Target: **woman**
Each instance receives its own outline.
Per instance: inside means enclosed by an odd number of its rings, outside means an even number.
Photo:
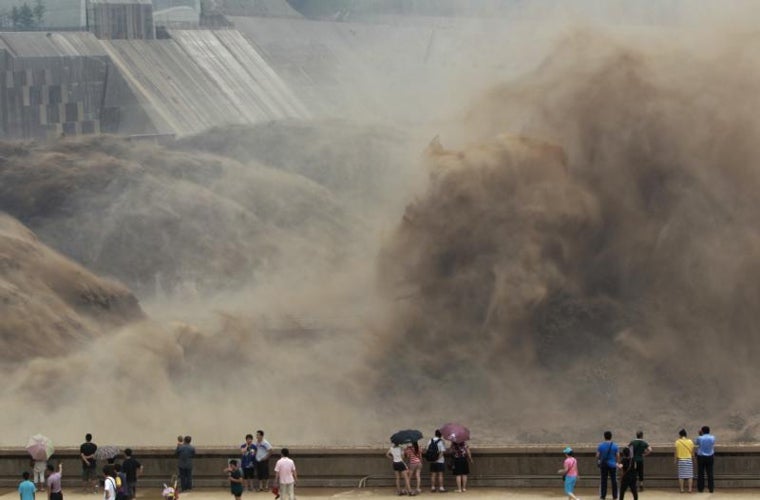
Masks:
[[[563,473],[564,483],[564,490],[569,500],[579,500],[577,496],[574,493],[574,489],[577,482],[578,474],[578,468],[577,461],[574,457],[572,448],[566,447],[563,451],[565,458],[563,464],[563,468],[558,470],[558,473]]]
[[[417,442],[413,442],[410,446],[405,449],[405,455],[408,461],[409,467],[408,473],[410,477],[410,485],[413,478],[416,478],[416,489],[410,491],[410,495],[414,496],[415,495],[421,493],[421,479],[422,457],[422,453]]]
[[[396,480],[397,494],[401,496],[411,492],[408,468],[402,457],[402,449],[395,442],[385,455],[392,460]],[[405,489],[402,490],[400,482],[402,477],[403,477],[405,484]]]
[[[457,488],[457,492],[462,492],[466,491],[467,483],[467,479],[469,472],[469,464],[473,463],[470,450],[466,443],[466,442],[457,443],[452,441],[450,452],[453,458],[453,474],[455,475]]]
[[[679,430],[679,438],[675,443],[675,461],[677,465],[680,492],[684,494],[684,481],[687,480],[688,492],[692,494],[693,476],[693,467],[694,445],[692,441],[687,438],[687,433],[685,429]]]

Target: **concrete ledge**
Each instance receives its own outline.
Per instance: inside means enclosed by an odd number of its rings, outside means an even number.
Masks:
[[[394,479],[384,448],[323,448],[290,446],[291,454],[298,464],[300,483],[305,487],[326,487],[347,488],[392,486]],[[492,487],[556,487],[560,482],[560,476],[554,473],[561,465],[563,445],[535,445],[537,446],[477,447],[473,454],[474,463],[470,477],[473,486]],[[723,445],[717,448],[715,470],[717,486],[723,488],[760,488],[760,445]],[[194,463],[194,485],[198,487],[224,488],[228,483],[222,471],[228,459],[240,457],[235,448],[199,448]],[[169,482],[176,473],[176,461],[173,448],[145,448],[133,447],[135,457],[143,464],[145,472],[138,483],[144,487],[156,487]],[[654,445],[655,452],[646,458],[646,486],[653,488],[676,488],[676,477],[671,445]],[[0,448],[0,487],[16,486],[22,471],[31,469],[28,455],[22,448]],[[81,469],[77,447],[57,449],[53,460],[64,463],[64,487],[76,487],[80,485]],[[595,487],[599,479],[594,457],[595,446],[575,446],[580,468],[579,487]],[[423,478],[429,477],[426,463],[423,469]],[[274,455],[270,462],[270,469],[278,457]],[[98,471],[105,464],[98,462]]]

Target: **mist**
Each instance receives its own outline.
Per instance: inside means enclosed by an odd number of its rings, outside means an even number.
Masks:
[[[326,119],[219,128],[163,146],[103,137],[2,145],[0,168],[0,209],[16,220],[7,222],[15,233],[45,245],[55,266],[94,273],[133,302],[132,314],[108,321],[86,319],[90,335],[66,338],[66,350],[52,352],[34,338],[40,326],[30,322],[3,336],[10,352],[24,349],[27,363],[4,362],[0,442],[16,446],[38,431],[60,444],[75,445],[90,431],[99,444],[172,446],[176,434],[190,434],[198,445],[226,445],[261,427],[276,445],[379,445],[397,428],[417,427],[428,433],[448,419],[468,422],[476,445],[536,442],[592,442],[607,428],[625,436],[642,427],[651,440],[670,441],[678,428],[709,424],[724,441],[758,440],[760,402],[751,389],[756,376],[758,271],[758,117],[756,36],[736,19],[757,19],[750,6],[708,17],[706,8],[685,14],[675,7],[648,27],[600,23],[598,17],[554,11],[543,18],[532,4],[522,11],[527,24],[489,44],[495,21],[471,18],[460,32],[477,41],[459,48],[456,62],[417,68],[403,91],[389,84],[382,91],[384,109],[342,122]],[[0,267],[0,284],[25,285],[38,277]],[[70,307],[51,308],[46,333],[71,313]],[[28,293],[43,301],[49,292],[43,286]],[[13,304],[5,311],[24,317]],[[370,89],[384,87],[379,75]]]

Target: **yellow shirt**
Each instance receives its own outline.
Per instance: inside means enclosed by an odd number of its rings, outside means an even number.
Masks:
[[[692,458],[694,446],[694,443],[690,439],[686,438],[679,438],[675,443],[675,451],[677,459],[688,459]]]

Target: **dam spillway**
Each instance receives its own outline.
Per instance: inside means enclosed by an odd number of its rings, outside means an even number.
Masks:
[[[0,70],[4,75],[0,89],[2,104],[2,136],[8,138],[41,138],[104,132],[127,135],[140,134],[159,134],[188,135],[216,126],[257,123],[288,118],[309,118],[310,112],[258,52],[256,48],[236,30],[172,30],[166,40],[99,40],[89,33],[50,32],[0,33]]]

